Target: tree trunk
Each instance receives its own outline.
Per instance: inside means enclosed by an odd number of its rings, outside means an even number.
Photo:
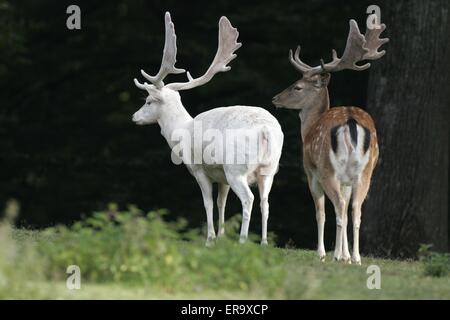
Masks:
[[[363,250],[367,253],[392,256],[414,256],[420,244],[433,244],[432,250],[442,251],[449,250],[448,235],[449,231],[448,216],[448,180],[450,61],[450,20],[448,0],[422,1],[402,1],[387,1],[381,8],[381,21],[387,25],[385,35],[391,39],[384,47],[388,53],[381,60],[373,63],[368,88],[368,111],[374,118],[377,129],[380,148],[380,160],[375,170],[369,196],[366,201],[362,219]]]

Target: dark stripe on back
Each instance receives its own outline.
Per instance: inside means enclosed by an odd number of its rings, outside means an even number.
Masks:
[[[336,153],[337,151],[337,130],[338,130],[340,126],[337,126],[332,128],[330,134],[331,132],[331,144],[333,152]]]
[[[357,127],[357,121],[353,118],[350,117],[347,121],[347,124],[349,128],[352,143],[355,148],[357,147],[358,140]],[[334,153],[338,152],[337,151],[338,146],[337,139],[337,132],[341,125],[339,125],[332,128],[330,134],[331,132],[331,146]],[[369,129],[365,127],[361,126],[364,130],[365,134],[364,137],[364,143],[363,147],[364,153],[366,153],[370,146],[371,138],[371,134]]]
[[[354,147],[356,147],[358,142],[357,127],[357,121],[353,118],[350,117],[347,121],[347,124],[349,128],[350,132],[351,140]]]
[[[364,127],[363,128],[365,132],[364,143],[364,153],[366,153],[370,145],[371,137],[371,135],[370,130]]]

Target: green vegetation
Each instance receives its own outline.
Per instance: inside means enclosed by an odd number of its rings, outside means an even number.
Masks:
[[[350,299],[450,298],[450,278],[448,273],[443,272],[444,256],[436,253],[427,253],[427,257],[417,261],[398,261],[363,257],[363,266],[347,265],[330,261],[321,264],[313,251],[275,248],[271,246],[263,247],[253,241],[241,246],[237,240],[239,220],[236,216],[227,222],[227,231],[230,236],[218,239],[214,248],[205,248],[203,234],[198,230],[187,230],[185,221],[167,222],[163,219],[165,211],[158,211],[145,214],[133,207],[121,212],[113,205],[104,212],[97,212],[90,217],[69,227],[62,226],[36,231],[12,228],[11,222],[18,210],[12,202],[6,212],[6,218],[0,225],[0,298],[39,299],[153,299],[194,298],[255,299],[259,298],[290,299]],[[366,284],[368,276],[366,272],[367,266],[375,263],[381,268],[381,290],[368,290]],[[68,290],[65,285],[67,277],[66,270],[69,265],[78,265],[81,270],[81,290]]]
[[[425,268],[425,274],[429,276],[438,277],[442,277],[450,275],[450,254],[446,253],[439,253],[430,251],[431,245],[422,245],[419,250],[419,255],[420,259],[424,262]]]

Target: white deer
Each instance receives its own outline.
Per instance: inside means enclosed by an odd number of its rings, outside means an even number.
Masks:
[[[206,211],[208,231],[206,245],[211,245],[216,237],[213,221],[213,183],[218,183],[218,194],[217,203],[219,211],[219,236],[224,235],[224,215],[226,200],[230,187],[240,199],[243,210],[243,215],[240,236],[241,243],[247,239],[252,207],[254,198],[249,186],[256,182],[259,189],[262,218],[262,237],[261,244],[267,244],[267,224],[269,212],[268,198],[274,176],[277,171],[283,143],[283,133],[277,120],[266,110],[258,107],[242,106],[235,106],[216,108],[200,114],[194,118],[190,116],[183,105],[178,91],[191,89],[205,84],[211,80],[216,73],[230,70],[228,63],[237,56],[233,53],[242,45],[236,42],[239,34],[226,17],[221,17],[219,23],[219,39],[217,52],[211,65],[205,74],[195,79],[187,72],[188,82],[164,84],[163,79],[169,74],[177,74],[186,71],[175,67],[177,50],[175,30],[168,11],[165,15],[165,43],[161,67],[156,76],[151,76],[141,70],[142,74],[151,84],[134,79],[136,86],[149,92],[146,102],[133,116],[133,121],[138,125],[158,123],[162,134],[172,149],[179,147],[179,131],[187,132],[193,140],[184,144],[190,147],[189,155],[204,155],[207,148],[222,152],[224,158],[230,159],[229,155],[237,148],[237,156],[246,160],[240,163],[220,161],[216,162],[206,161],[195,162],[187,161],[189,157],[184,151],[180,157],[200,186]],[[196,129],[200,128],[202,135],[212,129],[222,137],[226,137],[228,132],[238,133],[237,140],[245,142],[248,137],[242,135],[250,132],[258,138],[258,156],[254,157],[248,149],[234,143],[227,149],[222,148],[229,142],[222,139],[214,139],[209,144],[204,141],[196,141]]]

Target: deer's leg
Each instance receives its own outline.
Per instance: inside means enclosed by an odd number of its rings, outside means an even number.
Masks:
[[[258,185],[260,197],[260,205],[262,217],[262,234],[261,245],[268,245],[267,236],[267,225],[269,214],[269,206],[268,199],[269,195],[272,185],[274,177],[273,175],[258,175]]]
[[[219,226],[218,235],[219,237],[223,236],[225,232],[224,223],[225,217],[224,219],[225,213],[225,209],[227,197],[230,187],[229,185],[225,184],[219,184],[218,191],[217,203],[219,215]]]
[[[317,250],[319,257],[321,261],[325,261],[326,253],[324,243],[324,227],[326,218],[325,215],[325,196],[322,188],[317,180],[311,173],[307,172],[308,182],[310,191],[314,201],[316,213],[316,217],[318,233],[318,245]]]
[[[361,219],[361,208],[364,201],[368,192],[370,183],[370,177],[362,176],[359,182],[356,182],[353,187],[352,215],[353,229],[353,246],[352,261],[357,264],[361,264],[361,259],[359,251],[359,234]]]
[[[201,189],[204,205],[206,211],[207,219],[207,230],[208,228],[206,246],[212,246],[213,242],[216,237],[214,228],[213,217],[213,189],[212,184],[208,177],[207,177],[203,171],[197,171],[194,175]]]
[[[334,206],[336,217],[336,240],[335,244],[334,259],[339,262],[342,258],[342,233],[344,221],[344,215],[346,204],[345,199],[341,193],[341,189],[340,182],[333,176],[322,180],[321,185],[326,194],[332,202]]]
[[[243,243],[245,242],[248,236],[248,231],[254,197],[249,187],[245,176],[237,176],[227,175],[227,180],[232,190],[237,195],[241,202],[243,210],[242,222],[240,236],[240,242]]]
[[[352,187],[350,186],[343,186],[341,190],[341,192],[343,196],[345,201],[345,205],[343,218],[342,235],[342,260],[348,263],[351,263],[351,258],[348,246],[347,232],[348,218],[348,208],[352,192]]]

